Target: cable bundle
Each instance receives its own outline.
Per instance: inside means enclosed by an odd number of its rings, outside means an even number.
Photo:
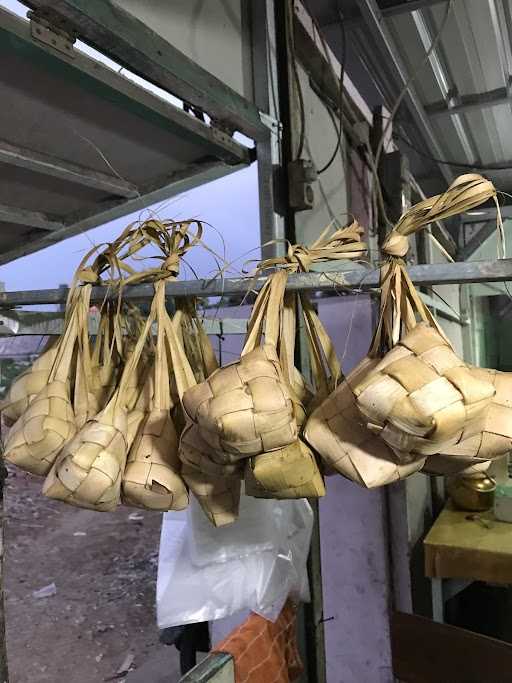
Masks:
[[[444,194],[420,202],[404,214],[383,245],[387,259],[381,270],[381,301],[379,321],[368,355],[336,390],[309,418],[306,428],[306,439],[320,454],[328,465],[363,486],[373,487],[401,479],[424,467],[427,457],[447,453],[481,433],[496,393],[494,385],[485,374],[478,374],[457,357],[434,317],[424,305],[407,274],[403,260],[408,248],[408,236],[433,221],[465,211],[497,195],[492,183],[473,173],[458,178]]]

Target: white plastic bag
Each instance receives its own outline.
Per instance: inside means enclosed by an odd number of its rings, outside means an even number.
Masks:
[[[244,610],[252,610],[273,621],[277,618],[289,595],[303,601],[310,600],[306,566],[314,515],[306,500],[263,500],[242,496],[239,518],[233,525],[217,528],[205,521],[197,503],[193,499],[189,510],[183,513],[165,513],[161,536],[157,588],[157,620],[160,628],[201,621],[212,621],[236,614]]]

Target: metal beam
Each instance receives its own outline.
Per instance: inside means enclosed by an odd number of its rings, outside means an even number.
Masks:
[[[26,4],[37,10],[38,14],[51,23],[62,19],[77,32],[80,38],[138,75],[208,113],[214,119],[257,140],[265,138],[266,130],[260,119],[258,107],[204,69],[119,5],[103,0],[27,0]]]
[[[379,7],[383,17],[388,18],[405,14],[409,14],[415,11],[419,11],[431,8],[436,5],[445,3],[449,0],[407,0],[385,7],[381,7],[379,2]],[[343,12],[344,21],[347,28],[361,24],[362,18],[360,11],[356,6]],[[335,13],[331,12],[325,16],[325,21],[320,22],[324,28],[339,23]]]
[[[496,221],[496,206],[485,208],[478,208],[462,215],[461,220],[463,224],[482,223],[488,220],[492,220]],[[500,208],[500,212],[503,219],[507,219],[512,218],[512,205],[502,205]]]
[[[97,171],[91,170],[76,164],[34,151],[12,145],[0,139],[0,162],[9,165],[18,167],[92,188],[114,195],[127,198],[137,197],[139,193],[134,185],[126,181]]]
[[[512,258],[503,260],[446,263],[411,266],[408,270],[410,277],[417,286],[478,283],[512,281]],[[341,289],[354,290],[368,290],[379,286],[379,270],[361,266],[354,269],[354,264],[347,264],[350,270],[290,274],[287,286],[288,291],[326,291],[337,292]],[[171,297],[181,297],[244,296],[250,291],[258,291],[267,281],[267,277],[249,278],[244,278],[179,281],[166,284],[166,294]],[[60,304],[65,302],[67,293],[64,289],[50,289],[8,292],[0,292],[0,307],[11,307],[19,305]],[[127,286],[123,291],[123,299],[133,301],[143,301],[151,299],[154,294],[153,284]],[[102,301],[107,297],[115,298],[117,293],[104,287],[93,287],[91,301]]]
[[[184,112],[181,108],[157,95],[97,60],[86,55],[79,50],[75,50],[71,56],[56,52],[52,47],[41,43],[35,43],[31,35],[29,23],[0,7],[0,47],[10,50],[14,48],[42,68],[57,70],[71,80],[80,82],[84,89],[91,88],[98,97],[110,101],[115,100],[125,109],[141,117],[146,121],[150,121],[172,134],[177,134],[199,145],[206,155],[218,158],[229,164],[236,164],[244,161],[248,163],[247,149],[226,133],[201,121],[194,116]]]
[[[11,336],[51,336],[60,335],[64,329],[64,312],[31,312],[23,311],[4,311],[4,314],[0,314],[0,338]],[[207,335],[244,335],[247,330],[247,319],[231,318],[203,318],[202,323]],[[94,312],[89,315],[88,326],[90,335],[97,335],[100,318],[100,314]]]
[[[63,228],[63,223],[50,217],[42,212],[32,211],[0,204],[0,222],[16,224],[39,229],[54,233]]]
[[[67,216],[65,223],[60,223],[51,233],[17,246],[13,249],[4,253],[0,254],[0,266],[11,261],[52,245],[56,243],[118,218],[128,215],[164,201],[189,190],[201,184],[206,183],[246,167],[245,164],[233,165],[222,165],[217,160],[193,165],[176,172],[150,187],[142,188],[140,196],[130,200],[117,200],[102,204],[99,212],[96,206],[92,211],[88,208],[88,213],[72,216]],[[0,220],[2,220],[0,207]],[[158,211],[157,205],[154,211]]]
[[[465,246],[459,250],[457,257],[459,261],[465,261],[490,237],[497,232],[496,220],[491,219],[485,222],[481,227]]]
[[[338,74],[342,72],[340,62],[327,43],[325,47],[319,40],[314,21],[309,13],[300,1],[295,1],[294,6],[294,38],[296,55],[303,67],[320,91],[332,102],[335,109],[339,107],[339,92],[340,84]],[[343,77],[344,115],[349,125],[357,122],[364,121],[371,125],[373,118],[372,112],[360,94],[349,75],[345,72]]]
[[[512,94],[508,88],[501,87],[490,91],[479,93],[474,93],[456,97],[454,103],[450,104],[445,100],[441,100],[425,105],[425,110],[430,117],[434,117],[464,113],[475,110],[490,108],[503,104],[512,102]]]
[[[363,39],[359,41],[361,50],[367,55],[371,52],[373,63],[377,60],[390,71],[399,92],[404,88],[408,80],[408,74],[402,62],[392,36],[386,25],[384,17],[375,0],[360,0],[359,7],[366,26],[369,32]],[[437,158],[443,158],[444,154],[439,144],[431,124],[413,84],[408,87],[404,100],[420,132],[424,138],[430,153]],[[450,170],[444,164],[439,164],[440,172],[448,183],[452,182],[453,176]]]
[[[447,0],[407,0],[381,9],[382,13],[385,17],[389,17],[424,9],[430,8],[435,5],[447,2]]]

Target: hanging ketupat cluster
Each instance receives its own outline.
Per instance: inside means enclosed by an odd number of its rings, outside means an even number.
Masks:
[[[46,475],[43,491],[45,495],[82,507],[103,511],[114,509],[120,502],[156,510],[182,509],[188,505],[188,490],[179,470],[177,424],[181,424],[180,402],[175,389],[173,361],[176,355],[172,345],[181,334],[175,327],[202,327],[187,303],[187,317],[179,311],[172,321],[165,307],[165,282],[177,278],[181,256],[201,240],[202,225],[198,222],[196,235],[190,235],[191,223],[163,223],[152,220],[126,229],[114,243],[110,244],[87,266],[95,250],[91,250],[80,265],[69,294],[64,323],[64,332],[54,345],[25,373],[14,382],[2,407],[11,425],[5,445],[4,459],[34,474]],[[144,282],[154,283],[155,292],[148,317],[144,319],[137,310],[124,305],[122,296],[125,285]],[[109,285],[118,294],[103,303],[96,337],[93,344],[88,329],[92,284]],[[154,248],[163,265],[136,272],[128,260],[146,247]],[[214,369],[213,350],[203,348],[194,358],[196,366],[205,358],[205,366],[196,368],[204,376]],[[208,344],[208,337],[203,333],[195,335],[188,334],[188,347]]]
[[[196,222],[197,234],[190,234],[191,223],[149,221],[128,228],[89,263],[95,249],[84,258],[69,293],[63,334],[12,386],[2,406],[4,422],[10,426],[4,458],[30,472],[47,476],[43,488],[45,495],[94,510],[113,510],[120,502],[159,511],[184,509],[191,491],[212,523],[221,527],[237,518],[242,482],[248,495],[266,498],[319,497],[325,495],[324,474],[337,472],[367,488],[387,484],[419,471],[443,474],[463,472],[477,475],[487,467],[489,460],[510,451],[512,444],[512,375],[471,367],[458,358],[434,317],[423,303],[407,273],[403,259],[408,251],[408,236],[434,221],[465,211],[497,195],[492,183],[475,174],[459,177],[444,194],[423,201],[405,212],[383,246],[379,321],[368,354],[345,379],[332,343],[306,293],[286,290],[289,273],[308,272],[313,264],[364,257],[366,246],[357,222],[329,234],[327,230],[311,246],[290,245],[285,256],[261,261],[254,275],[268,275],[254,302],[240,359],[219,369],[213,350],[191,300],[177,300],[172,319],[166,309],[165,284],[178,276],[181,257],[202,238],[202,225]],[[154,294],[147,318],[123,303],[124,286],[143,282],[154,284]],[[118,293],[102,305],[98,331],[93,343],[87,326],[93,284],[107,284]],[[135,272],[128,260],[147,246],[155,249],[162,265]],[[297,329],[301,326],[306,346],[300,353],[310,370],[308,379],[295,366]]]
[[[445,193],[425,200],[406,211],[383,245],[386,260],[381,269],[381,300],[379,321],[368,355],[312,415],[306,428],[306,437],[329,466],[366,487],[381,486],[423,469],[430,472],[474,471],[487,459],[505,454],[512,447],[512,411],[507,399],[506,387],[512,385],[512,378],[505,374],[471,368],[457,357],[434,317],[424,304],[407,274],[403,258],[408,250],[408,236],[434,221],[466,211],[490,199],[496,200],[496,191],[491,182],[475,174],[466,174],[458,178]]]

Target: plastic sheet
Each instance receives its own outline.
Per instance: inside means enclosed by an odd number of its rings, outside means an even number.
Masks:
[[[201,621],[213,621],[236,614],[243,610],[251,610],[273,621],[277,618],[288,596],[304,601],[310,600],[306,566],[313,522],[313,512],[305,499],[285,501],[260,500],[242,496],[239,519],[230,526],[217,528],[208,523],[194,499],[186,513],[165,513],[162,526],[157,585],[157,620],[160,628]]]

